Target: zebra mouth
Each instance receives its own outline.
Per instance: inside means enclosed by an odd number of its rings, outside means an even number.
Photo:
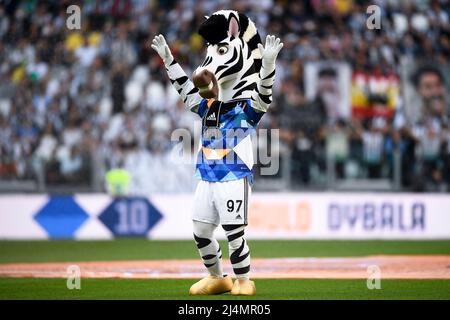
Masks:
[[[200,93],[207,91],[212,89],[214,85],[212,80],[208,85],[204,86],[199,86],[198,88]]]
[[[218,94],[218,86],[217,81],[214,75],[214,74],[207,70],[204,70],[198,73],[194,72],[193,79],[194,84],[196,88],[198,88],[200,96],[206,99],[215,98]]]

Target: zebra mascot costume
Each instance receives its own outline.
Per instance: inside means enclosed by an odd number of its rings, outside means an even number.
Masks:
[[[195,71],[191,82],[180,65],[175,61],[163,36],[159,35],[153,39],[152,46],[163,60],[170,80],[180,95],[186,107],[193,112],[198,114],[202,120],[202,142],[196,166],[196,175],[200,180],[196,190],[193,213],[193,231],[198,250],[209,275],[191,286],[189,293],[193,295],[208,295],[229,292],[233,295],[254,295],[256,291],[254,282],[249,279],[250,269],[250,253],[244,234],[247,223],[248,199],[251,190],[253,155],[250,132],[256,128],[261,118],[268,109],[271,100],[275,71],[275,60],[283,45],[277,37],[268,35],[264,47],[253,22],[246,15],[230,10],[222,10],[216,12],[202,23],[198,32],[207,42],[207,55],[203,63]],[[231,277],[223,274],[222,265],[222,254],[218,242],[214,237],[214,231],[220,223],[228,239],[230,259],[236,279],[233,284]]]

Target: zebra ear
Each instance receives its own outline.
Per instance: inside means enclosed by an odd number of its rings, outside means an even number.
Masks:
[[[234,15],[231,15],[229,19],[229,23],[228,34],[229,37],[233,37],[237,38],[239,35],[240,29],[239,23],[238,21]]]

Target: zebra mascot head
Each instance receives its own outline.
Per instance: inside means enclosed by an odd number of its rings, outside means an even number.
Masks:
[[[258,44],[262,42],[254,24],[246,15],[230,10],[222,10],[216,12],[205,20],[200,27],[198,33],[208,42],[207,54],[205,59],[201,66],[196,69],[193,76],[194,83],[199,90],[200,95],[205,98],[216,98],[221,101],[227,101],[250,97],[251,93],[256,87],[261,66],[261,54],[258,48]]]

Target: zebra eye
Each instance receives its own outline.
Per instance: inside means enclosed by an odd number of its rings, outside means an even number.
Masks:
[[[228,46],[224,45],[219,47],[218,46],[217,52],[219,55],[223,55],[227,53],[228,51]]]

